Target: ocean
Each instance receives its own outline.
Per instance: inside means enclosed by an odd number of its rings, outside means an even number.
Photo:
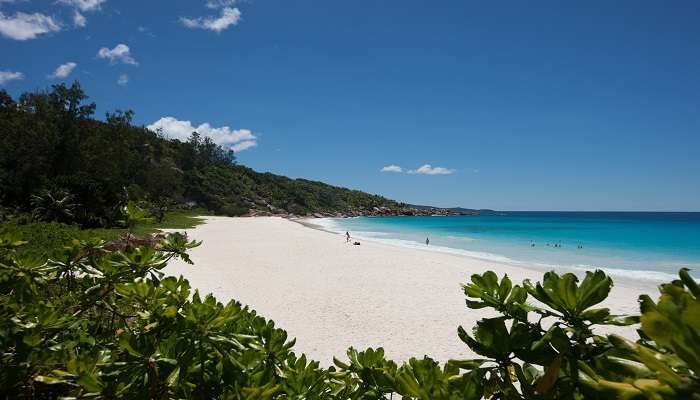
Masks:
[[[611,275],[658,281],[666,281],[676,278],[680,267],[691,268],[693,277],[700,278],[700,213],[612,212],[499,212],[494,215],[465,216],[331,218],[312,221],[327,230],[340,233],[348,231],[357,239],[466,255],[484,260],[486,267],[490,261],[558,271],[602,269]],[[426,246],[425,239],[430,238],[430,245]]]

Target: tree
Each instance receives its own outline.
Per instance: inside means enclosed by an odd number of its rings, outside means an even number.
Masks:
[[[66,223],[72,223],[75,218],[75,212],[78,205],[74,201],[76,197],[64,190],[58,190],[54,191],[48,190],[44,190],[38,194],[31,196],[31,203],[33,207],[32,216],[36,219],[46,221],[54,221]]]

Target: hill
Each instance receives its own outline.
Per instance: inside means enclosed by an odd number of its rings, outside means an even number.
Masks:
[[[86,101],[88,97],[77,82],[70,86],[56,85],[47,91],[21,94],[16,100],[4,91],[0,91],[0,216],[33,210],[48,219],[63,222],[77,222],[84,226],[111,226],[119,217],[117,206],[131,200],[146,206],[157,216],[163,216],[165,210],[190,207],[203,207],[214,213],[233,216],[244,215],[314,215],[318,216],[399,215],[429,214],[449,211],[429,208],[418,209],[380,196],[303,179],[293,179],[269,173],[260,173],[237,163],[233,152],[194,132],[187,141],[169,140],[161,134],[133,124],[133,111],[118,111],[107,113],[104,122],[93,117],[97,105]]]

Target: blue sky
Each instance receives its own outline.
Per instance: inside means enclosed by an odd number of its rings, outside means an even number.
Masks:
[[[513,210],[700,210],[700,4],[696,1],[653,2],[649,1],[536,2],[396,1],[326,1],[238,0],[140,1],[90,0],[0,0],[0,86],[14,95],[78,79],[98,106],[98,116],[115,109],[134,109],[136,123],[162,127],[176,137],[194,126],[237,150],[239,161],[255,169],[355,188],[413,203]],[[380,172],[390,165],[399,166],[403,172]]]

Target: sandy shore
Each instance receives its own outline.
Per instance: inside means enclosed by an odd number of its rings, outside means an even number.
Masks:
[[[285,219],[272,217],[246,218],[206,217],[206,223],[188,231],[189,237],[204,241],[203,245],[191,252],[194,267],[178,261],[167,267],[166,273],[185,276],[203,294],[212,293],[223,303],[233,298],[250,306],[298,339],[295,349],[329,366],[333,356],[344,356],[346,348],[384,347],[388,357],[400,362],[414,356],[428,355],[441,361],[473,355],[457,336],[457,326],[462,325],[469,331],[476,321],[488,315],[483,310],[469,310],[465,304],[460,284],[468,281],[470,275],[492,269],[500,275],[507,273],[515,283],[527,278],[539,280],[543,272],[454,255],[392,246],[364,241],[361,246],[347,245],[341,235],[313,229]],[[638,313],[637,296],[642,293],[658,294],[655,283],[643,281],[617,281],[606,304],[615,313]],[[633,327],[614,328],[616,333],[636,338]]]

